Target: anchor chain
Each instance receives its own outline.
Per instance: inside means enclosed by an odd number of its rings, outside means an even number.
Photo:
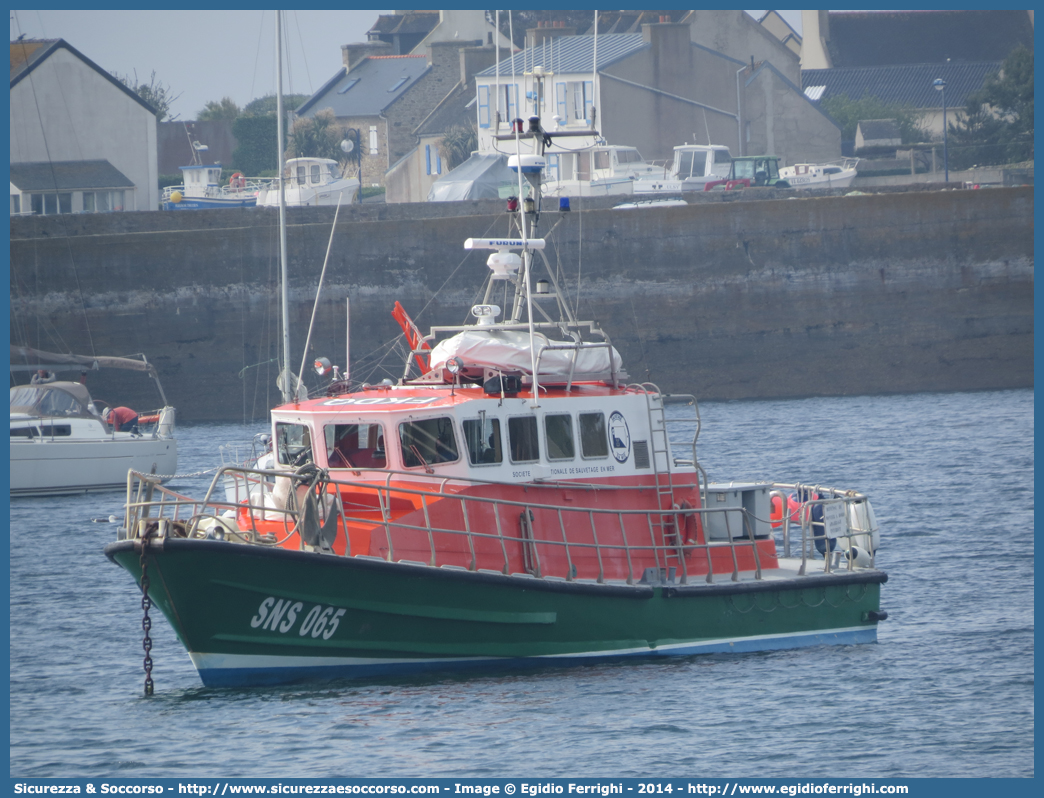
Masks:
[[[150,633],[152,623],[149,612],[153,604],[148,594],[149,586],[149,581],[147,569],[147,536],[142,541],[141,558],[140,556],[142,600],[141,604],[143,612],[142,627],[143,635],[142,647],[145,653],[143,663],[145,674],[144,694],[150,697],[154,692],[154,686],[151,674],[153,663],[150,653],[152,648]]]

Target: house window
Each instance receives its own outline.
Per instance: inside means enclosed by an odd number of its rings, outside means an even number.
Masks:
[[[593,81],[573,81],[566,84],[568,97],[567,103],[568,107],[568,119],[572,121],[587,121],[590,117],[589,111],[593,104]]]
[[[67,214],[72,212],[72,193],[60,193],[58,196],[58,205],[59,213]]]
[[[32,214],[42,215],[44,212],[44,195],[35,193],[30,195],[30,204]]]
[[[442,171],[441,162],[441,155],[437,150],[436,155],[436,173],[441,175]]]
[[[20,195],[11,195],[11,214],[13,215],[20,214],[20,206],[21,208]]]
[[[510,458],[513,463],[532,462],[539,459],[538,427],[536,416],[512,417],[508,419],[508,427],[510,447]]]
[[[344,94],[347,92],[359,82],[358,78],[348,81],[343,87],[338,90],[338,94]]]
[[[378,143],[377,126],[370,126],[369,131],[369,154],[374,155],[378,154]]]
[[[430,176],[432,172],[431,165],[431,150],[430,145],[425,145],[426,174]]]
[[[388,89],[388,92],[392,92],[395,91],[408,81],[408,77],[402,77],[393,85]]]
[[[498,111],[500,114],[500,121],[510,125],[511,121],[518,115],[518,88],[517,84],[508,84],[500,87],[498,95]]]
[[[58,206],[57,195],[52,194],[44,195],[44,211],[46,215],[56,215],[58,212]]]
[[[490,128],[490,116],[489,87],[481,84],[478,88],[478,123],[480,128]]]

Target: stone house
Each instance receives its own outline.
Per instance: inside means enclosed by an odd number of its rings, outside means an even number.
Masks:
[[[636,146],[647,160],[671,159],[674,146],[686,143],[727,144],[733,155],[774,154],[786,163],[827,161],[841,156],[840,131],[836,124],[805,97],[799,86],[771,61],[743,61],[693,41],[692,13],[682,22],[643,23],[640,33],[598,35],[596,64],[594,36],[562,36],[548,39],[500,63],[498,77],[493,67],[476,75],[476,105],[480,150],[492,149],[499,116],[501,132],[507,132],[510,119],[538,114],[549,129],[596,129],[609,143]],[[761,32],[754,41],[764,44],[765,52],[781,52],[791,70],[797,58],[769,33]],[[546,73],[541,84],[532,77],[538,66]]]
[[[16,194],[19,212],[57,213],[111,210],[157,210],[159,205],[156,111],[122,83],[63,40],[20,40],[11,42],[10,117],[11,210],[14,214]]]

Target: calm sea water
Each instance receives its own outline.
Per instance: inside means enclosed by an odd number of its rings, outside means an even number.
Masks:
[[[130,578],[101,554],[116,526],[92,521],[120,511],[118,494],[14,501],[11,508],[11,776],[147,777],[552,776],[856,777],[1033,776],[1033,391],[703,404],[699,455],[712,480],[745,479],[798,480],[864,490],[872,497],[884,540],[878,563],[890,573],[881,604],[889,613],[876,645],[813,648],[764,654],[702,656],[665,662],[241,690],[204,689],[168,625],[159,614],[153,627],[156,695],[143,698],[140,596]],[[261,426],[186,426],[179,431],[182,473],[210,468],[219,462],[219,443],[248,440]],[[197,490],[208,478],[179,479],[179,487]]]

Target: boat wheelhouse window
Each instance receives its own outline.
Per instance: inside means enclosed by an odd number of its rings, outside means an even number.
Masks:
[[[306,168],[302,165],[296,166],[296,180],[299,185],[305,185],[306,181]]]
[[[617,151],[617,159],[619,164],[637,163],[641,163],[643,160],[639,152],[635,149],[621,149]]]
[[[67,424],[61,425],[46,425],[42,426],[42,437],[68,437],[72,435],[71,425]]]
[[[503,462],[503,454],[499,419],[483,416],[477,419],[464,420],[462,424],[465,442],[471,464],[476,465],[495,464]]]
[[[33,438],[38,436],[39,432],[33,427],[24,427],[20,428],[11,428],[10,433],[10,438]]]
[[[575,449],[571,416],[567,414],[556,414],[544,416],[547,460],[572,460],[575,455]]]
[[[381,425],[365,423],[327,425],[324,430],[328,466],[332,468],[386,468],[387,462],[384,434]]]
[[[822,173],[827,175],[834,174],[838,174],[843,170],[839,167],[833,166],[823,167]]]
[[[582,455],[585,459],[596,458],[604,458],[608,456],[608,442],[604,414],[598,411],[597,413],[581,413],[578,418],[579,422]]]
[[[312,461],[311,438],[309,428],[303,424],[277,423],[275,431],[276,435],[276,449],[278,463],[284,465],[299,466]]]
[[[684,178],[691,176],[703,176],[705,172],[707,153],[700,151],[683,151],[679,153],[680,162],[679,177]]]
[[[611,152],[607,151],[597,151],[593,153],[594,159],[594,169],[608,169],[612,167],[611,158]]]
[[[508,426],[510,450],[510,458],[513,463],[530,462],[539,460],[539,449],[537,420],[535,416],[523,416],[508,419]]]
[[[399,432],[402,461],[405,467],[417,467],[457,461],[459,456],[453,428],[452,418],[447,417],[438,417],[400,423]]]
[[[732,159],[730,153],[726,150],[717,149],[713,151],[714,155],[713,160],[714,164],[723,163],[731,163]]]
[[[320,177],[320,165],[316,164],[311,166],[310,171],[310,178],[312,183],[319,183],[321,178]]]

